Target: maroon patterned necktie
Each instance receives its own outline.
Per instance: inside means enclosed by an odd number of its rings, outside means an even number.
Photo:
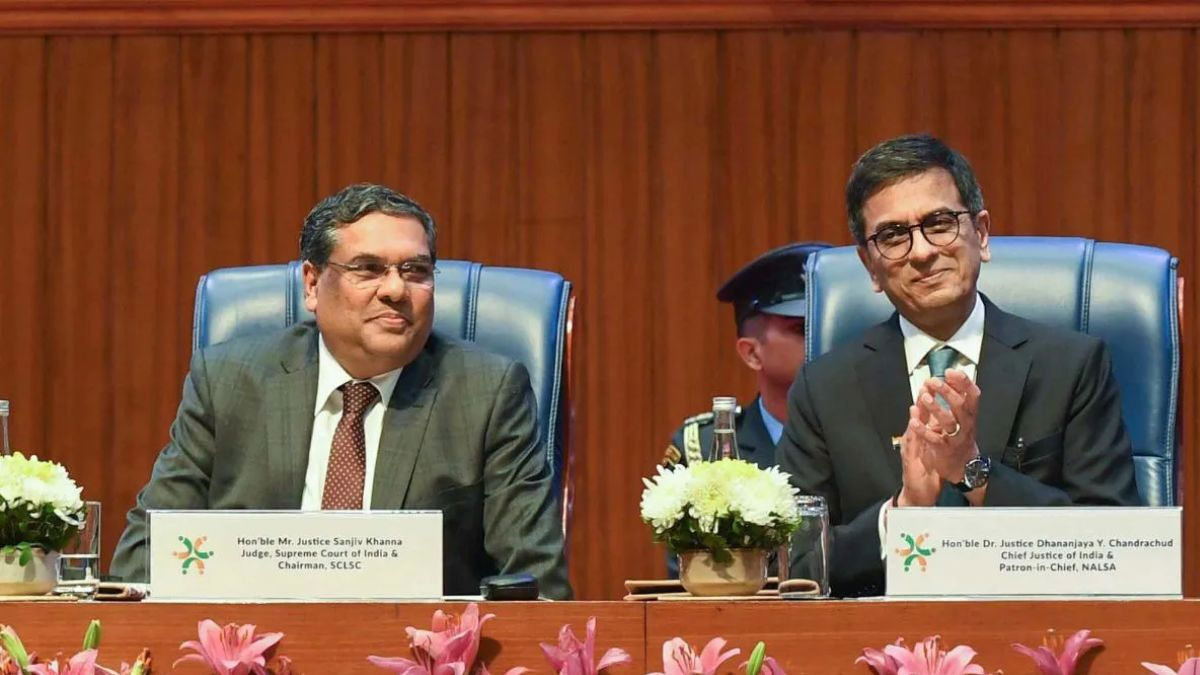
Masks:
[[[343,413],[333,436],[322,500],[322,510],[362,510],[366,466],[365,437],[363,419],[365,412],[378,395],[377,389],[370,382],[348,382],[339,388],[343,394]]]

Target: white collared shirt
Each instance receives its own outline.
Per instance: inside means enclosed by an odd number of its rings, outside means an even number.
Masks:
[[[318,354],[319,368],[313,427],[310,443],[301,506],[301,510],[320,510],[326,478],[333,437],[343,412],[343,395],[339,388],[344,384],[354,380],[335,359],[326,346],[323,337],[319,337]],[[402,370],[399,368],[366,380],[378,389],[380,395],[369,407],[364,417],[364,432],[366,444],[366,464],[363,491],[363,510],[370,510],[373,479],[385,412]]]
[[[984,334],[984,305],[977,293],[974,307],[966,320],[948,341],[942,342],[925,333],[901,315],[898,323],[904,338],[904,348],[910,383],[910,393],[914,402],[924,382],[930,378],[930,370],[926,358],[930,352],[943,346],[949,346],[955,349],[958,353],[950,367],[963,371],[970,379],[975,380]]]
[[[976,380],[984,332],[985,307],[977,293],[975,303],[969,316],[949,340],[942,342],[925,333],[901,315],[898,319],[903,336],[907,370],[909,377],[911,398],[915,402],[923,384],[931,377],[927,357],[930,352],[943,346],[950,346],[958,352],[950,367],[964,372],[972,381]],[[887,552],[886,539],[886,514],[891,505],[890,499],[879,509],[878,528],[882,558],[886,559]]]

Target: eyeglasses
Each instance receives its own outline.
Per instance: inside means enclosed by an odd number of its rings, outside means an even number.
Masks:
[[[410,260],[397,263],[370,262],[354,263],[343,263],[327,260],[328,264],[342,271],[353,285],[361,289],[375,288],[381,285],[393,267],[405,283],[423,287],[433,287],[435,275],[439,272],[433,262],[422,260]]]
[[[953,243],[959,235],[960,224],[959,217],[973,213],[967,210],[959,211],[943,211],[932,213],[915,225],[889,225],[882,228],[866,240],[874,243],[877,250],[882,257],[893,260],[900,260],[908,255],[913,245],[913,230],[919,228],[925,238],[931,245],[943,247]]]

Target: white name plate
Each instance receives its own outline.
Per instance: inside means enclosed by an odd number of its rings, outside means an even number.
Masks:
[[[442,569],[443,547],[442,513],[438,511],[377,511],[363,512],[309,511],[184,511],[150,510],[149,515],[150,539],[149,547],[150,599],[164,601],[223,600],[403,600],[441,598],[443,589]]]
[[[1046,508],[893,508],[887,513],[886,567],[887,595],[897,597],[1130,596],[1181,597],[1181,508],[1058,507]]]

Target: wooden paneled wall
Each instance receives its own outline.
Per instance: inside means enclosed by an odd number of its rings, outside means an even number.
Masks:
[[[854,157],[884,137],[923,129],[942,135],[974,161],[998,233],[1080,235],[1163,246],[1180,257],[1185,277],[1196,273],[1198,34],[1191,28],[1086,29],[758,28],[752,30],[286,33],[17,35],[0,39],[0,396],[12,399],[15,447],[61,460],[104,506],[107,555],[166,435],[187,365],[194,282],[210,267],[292,260],[302,217],[317,199],[354,180],[382,181],[417,197],[440,219],[442,256],[557,270],[577,284],[575,517],[571,547],[572,577],[582,598],[616,598],[623,579],[660,574],[663,557],[636,516],[641,476],[651,472],[676,424],[720,393],[753,394],[752,380],[734,356],[732,312],[713,299],[721,280],[766,248],[802,238],[848,243],[841,190]],[[1197,439],[1196,373],[1184,371],[1186,438]],[[1188,514],[1189,569],[1199,562],[1196,518]],[[1195,361],[1196,311],[1184,327],[1189,365]],[[1185,480],[1189,496],[1200,488],[1200,470],[1189,460]]]

